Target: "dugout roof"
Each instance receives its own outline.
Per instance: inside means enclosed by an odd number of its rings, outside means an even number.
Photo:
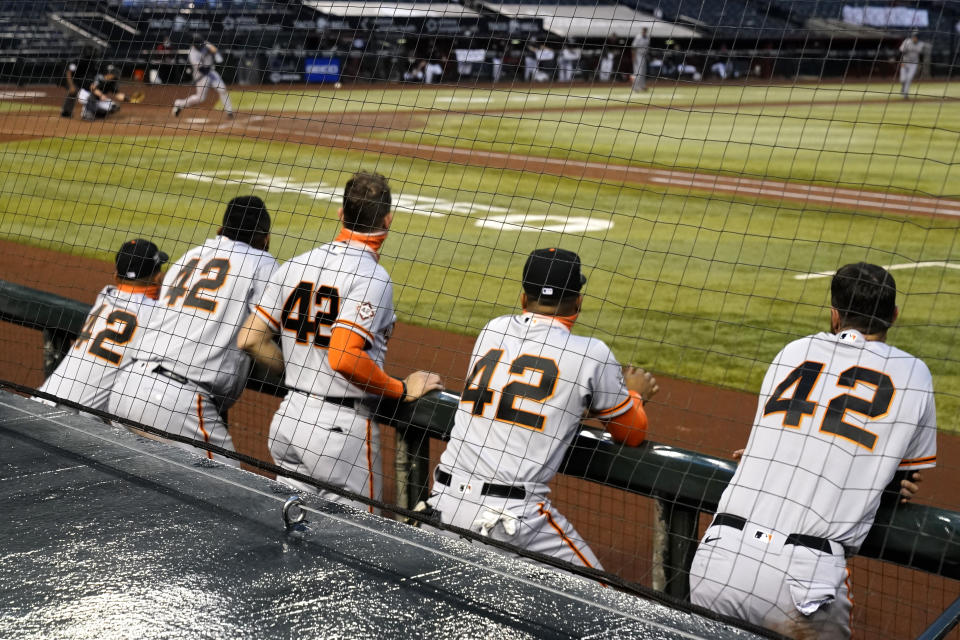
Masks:
[[[483,7],[511,18],[539,18],[543,20],[545,30],[561,37],[584,38],[606,38],[613,34],[622,37],[632,37],[640,33],[641,28],[647,27],[652,38],[696,38],[702,35],[693,29],[673,23],[658,20],[651,14],[639,12],[622,5],[605,5],[511,4],[503,4],[492,2],[484,2]]]
[[[280,512],[291,491],[264,477],[207,461],[198,455],[59,408],[0,391],[0,501],[5,506],[0,525],[0,637],[142,638],[201,637],[258,638],[322,637],[491,638],[752,638],[747,632],[562,573],[315,498],[306,498],[308,524],[287,531]]]

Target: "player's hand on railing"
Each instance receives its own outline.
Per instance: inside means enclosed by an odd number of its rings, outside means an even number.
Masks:
[[[901,481],[901,485],[900,494],[901,498],[900,502],[905,503],[909,501],[918,493],[920,488],[919,485],[924,480],[920,471],[914,471],[906,478]]]
[[[625,384],[628,389],[639,393],[644,403],[648,402],[659,390],[657,382],[653,375],[641,368],[630,365],[623,368]]]
[[[403,400],[405,402],[411,402],[434,390],[443,390],[443,385],[440,376],[434,373],[426,371],[415,371],[409,375],[404,379],[405,393]]]

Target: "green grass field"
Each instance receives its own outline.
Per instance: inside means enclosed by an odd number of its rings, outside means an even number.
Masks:
[[[381,171],[392,180],[398,214],[382,260],[396,283],[398,314],[403,321],[474,334],[493,315],[517,309],[520,266],[531,248],[558,244],[579,251],[588,269],[587,299],[578,330],[609,340],[619,358],[665,374],[755,392],[771,357],[791,338],[827,327],[828,278],[799,280],[793,276],[832,270],[845,262],[867,260],[886,265],[936,261],[960,263],[956,220],[839,209],[804,209],[796,203],[738,198],[722,194],[545,175],[259,139],[190,136],[161,138],[55,139],[0,143],[2,238],[109,260],[122,240],[135,236],[153,237],[173,257],[213,234],[227,198],[252,191],[263,197],[274,214],[273,253],[284,260],[334,236],[338,193],[347,176],[358,169]],[[951,102],[886,100],[890,86],[716,88],[706,86],[653,91],[631,100],[656,104],[656,109],[626,109],[630,91],[399,90],[237,95],[240,111],[283,110],[302,119],[312,112],[396,110],[415,112],[410,130],[375,134],[393,140],[559,158],[685,169],[950,196],[957,193],[960,114]],[[960,313],[960,269],[929,267],[895,271],[901,292],[901,321],[890,341],[925,359],[934,372],[941,428],[960,431],[960,347],[956,323]],[[960,85],[923,84],[920,91],[937,96],[960,97]],[[450,109],[488,113],[446,113]]]

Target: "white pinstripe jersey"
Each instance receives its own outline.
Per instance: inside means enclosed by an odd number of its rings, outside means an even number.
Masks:
[[[317,396],[361,398],[365,393],[330,368],[327,357],[330,336],[333,328],[346,328],[364,337],[366,352],[378,366],[383,367],[389,338],[396,320],[393,304],[393,290],[391,280],[374,252],[359,244],[336,241],[321,246],[292,259],[275,272],[257,306],[258,313],[280,333],[285,366],[285,382],[288,387]]]
[[[450,440],[441,458],[441,465],[451,470],[505,485],[546,484],[554,475],[587,409],[607,420],[623,413],[632,406],[620,365],[606,345],[597,339],[574,335],[554,317],[526,313],[495,318],[484,327],[474,346],[466,389],[462,395]]]
[[[792,342],[780,352],[766,373],[750,438],[735,475],[721,498],[718,511],[739,515],[760,526],[782,534],[799,533],[833,539],[853,551],[859,548],[873,523],[882,492],[897,470],[921,469],[934,466],[936,453],[936,416],[931,374],[924,362],[884,342],[866,341],[860,331],[848,330],[836,335],[824,332]]]
[[[236,335],[278,264],[269,253],[223,236],[217,236],[190,250],[172,265],[166,273],[157,305],[162,311],[153,315],[137,346],[136,359],[160,362],[165,368],[204,386],[224,401],[223,408],[240,396],[251,366],[250,358],[236,346]]]
[[[126,286],[109,285],[100,292],[86,320],[81,333],[56,369],[41,385],[40,390],[91,408],[106,411],[110,393],[117,371],[131,359],[129,345],[149,319],[149,315],[157,303],[151,298]]]

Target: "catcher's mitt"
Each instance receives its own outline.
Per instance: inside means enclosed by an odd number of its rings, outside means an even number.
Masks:
[[[134,93],[128,98],[128,102],[135,104],[142,103],[145,98],[145,94],[140,91]]]

